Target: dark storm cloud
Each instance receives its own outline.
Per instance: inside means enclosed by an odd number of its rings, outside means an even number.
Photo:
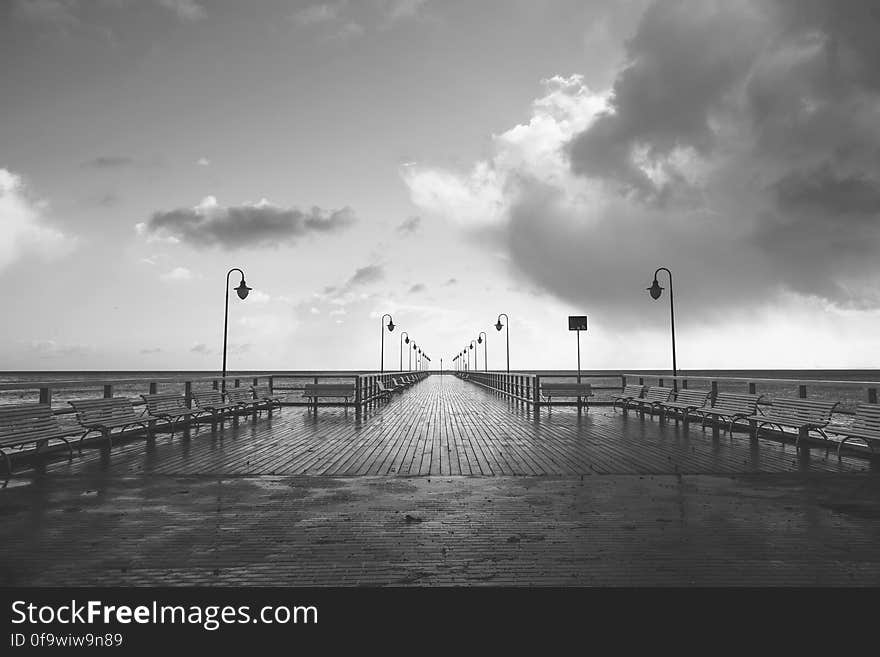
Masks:
[[[756,44],[761,31],[757,18],[738,12],[736,3],[719,5],[712,2],[657,2],[644,13],[636,34],[628,44],[628,63],[614,81],[611,109],[571,142],[569,149],[572,171],[582,175],[609,179],[621,184],[625,190],[649,195],[661,192],[636,163],[637,149],[641,147],[647,159],[656,161],[679,147],[690,147],[701,153],[708,153],[716,142],[710,122],[713,112],[721,108],[734,83],[742,79],[756,56]]]
[[[615,79],[609,109],[565,145],[571,171],[603,189],[603,203],[592,209],[589,222],[567,208],[560,190],[526,181],[512,202],[506,232],[514,262],[527,277],[567,299],[622,306],[620,286],[638,295],[656,266],[667,265],[678,274],[677,286],[688,278],[699,283],[692,300],[729,306],[769,299],[781,289],[818,296],[840,306],[865,307],[880,304],[880,297],[865,284],[880,277],[880,65],[880,7],[874,2],[724,2],[675,0],[655,3],[645,12],[627,48],[627,62]],[[635,277],[623,263],[640,271]]]
[[[303,236],[339,232],[353,224],[355,220],[353,211],[347,207],[339,210],[329,211],[314,207],[308,212],[262,204],[224,207],[204,203],[196,208],[183,208],[170,211],[154,213],[145,226],[147,232],[164,237],[171,237],[198,248],[218,246],[229,249],[275,246],[292,243]]]

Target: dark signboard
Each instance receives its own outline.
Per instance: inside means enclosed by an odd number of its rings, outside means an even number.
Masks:
[[[568,325],[570,331],[576,331],[587,330],[587,316],[568,316]]]

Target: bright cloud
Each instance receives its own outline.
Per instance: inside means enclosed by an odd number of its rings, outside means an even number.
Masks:
[[[52,259],[66,255],[75,247],[77,240],[46,224],[45,216],[48,203],[31,198],[20,176],[7,169],[0,168],[0,228],[3,234],[0,240],[0,270],[21,258],[34,256],[44,259]]]

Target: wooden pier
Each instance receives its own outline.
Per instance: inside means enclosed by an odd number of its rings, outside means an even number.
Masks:
[[[159,434],[154,443],[137,440],[115,446],[110,453],[93,448],[71,462],[56,460],[16,475],[0,496],[0,583],[5,585],[174,584],[346,585],[365,584],[676,585],[880,585],[880,478],[872,461],[812,446],[797,452],[791,443],[724,434],[601,407],[582,412],[562,407],[535,410],[452,376],[434,376],[368,411],[321,408],[317,415],[293,406],[253,421],[245,417],[214,432],[207,425],[186,439]]]

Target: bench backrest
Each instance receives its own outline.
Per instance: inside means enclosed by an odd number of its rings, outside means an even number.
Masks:
[[[227,388],[226,393],[226,398],[228,403],[253,403],[254,401],[253,391],[248,388],[239,387],[237,388]]]
[[[264,384],[265,385],[255,385],[251,387],[255,397],[259,399],[263,400],[271,398],[275,396],[270,390],[269,386]]]
[[[681,404],[686,404],[700,407],[706,404],[711,393],[711,390],[693,390],[683,389],[678,392],[675,397],[675,402]]]
[[[85,426],[97,423],[134,418],[136,415],[131,400],[124,397],[111,397],[111,398],[80,400],[67,402],[76,410],[77,420]]]
[[[880,434],[880,404],[861,404],[857,409],[852,428],[856,430]]]
[[[161,394],[142,394],[141,396],[145,401],[148,411],[152,415],[158,415],[183,410],[188,410],[185,397],[177,393],[163,393]]]
[[[56,417],[52,413],[51,405],[46,404],[32,404],[10,405],[0,406],[0,440],[26,435],[56,432],[61,430]]]
[[[644,390],[644,386],[635,384],[629,384],[624,387],[621,397],[632,398],[640,398]]]
[[[304,387],[304,394],[309,395],[345,396],[354,396],[356,387],[352,384],[319,384],[307,383]]]
[[[829,422],[834,409],[840,403],[835,401],[795,398],[778,398],[773,400],[772,405],[764,411],[767,418],[794,418],[800,420],[819,422]]]
[[[550,395],[567,396],[591,396],[591,384],[587,383],[566,382],[554,383],[541,383],[542,394],[546,396]]]
[[[712,409],[717,412],[733,414],[748,415],[752,415],[756,413],[757,409],[757,405],[762,395],[750,394],[729,393],[719,392],[716,396]]]
[[[224,406],[224,401],[221,391],[217,390],[205,390],[203,391],[193,392],[193,399],[198,407],[203,408]]]
[[[668,401],[673,393],[673,389],[672,388],[657,386],[650,386],[648,389],[643,400],[651,402],[663,402]]]

